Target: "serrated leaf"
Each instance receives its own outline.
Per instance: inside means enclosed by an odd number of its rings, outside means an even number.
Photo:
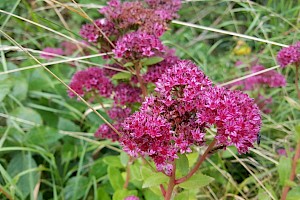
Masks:
[[[291,168],[291,159],[284,156],[280,157],[279,163],[277,167],[277,168],[279,175],[279,184],[283,186],[285,183],[285,181],[289,179]]]
[[[154,56],[156,57],[144,58],[142,59],[141,62],[142,65],[145,66],[153,65],[158,63],[164,60],[164,58],[160,57],[158,57]]]
[[[89,185],[89,178],[82,176],[77,176],[69,179],[65,188],[64,187],[65,199],[82,199],[83,195],[84,196],[87,189]]]
[[[14,177],[20,173],[37,167],[37,165],[35,161],[30,154],[20,153],[16,153],[13,157],[9,163],[7,169],[8,174],[12,177]],[[22,193],[24,200],[34,189],[34,188],[38,182],[38,172],[36,171],[31,171],[19,177],[17,181],[17,186]]]
[[[288,192],[286,200],[299,200],[300,198],[300,186],[292,188],[289,192]]]
[[[114,193],[113,198],[113,200],[124,200],[126,197],[131,196],[137,196],[137,191],[135,190],[119,189],[121,190],[118,190]]]
[[[124,179],[122,177],[121,173],[117,168],[109,166],[108,169],[108,174],[109,180],[112,186],[115,191],[122,189],[124,184]]]
[[[168,181],[169,179],[170,178],[162,173],[155,173],[153,174],[152,172],[152,175],[146,179],[144,181],[142,188],[146,188],[154,186],[157,186],[163,183],[169,182]]]
[[[120,160],[120,157],[116,155],[117,156],[107,156],[103,158],[104,163],[105,163],[110,166],[114,167],[121,168],[123,167]]]
[[[196,173],[189,179],[187,181],[180,184],[179,183],[179,187],[186,189],[191,189],[200,188],[205,186],[211,183],[211,182],[215,179],[209,176],[205,175],[204,175],[200,173]]]
[[[179,154],[178,157],[179,155],[179,159],[176,160],[176,169],[178,169],[178,170],[181,174],[183,176],[187,174],[188,174],[189,170],[189,162],[187,156],[184,154]]]
[[[291,98],[287,96],[284,97],[286,100],[290,105],[292,107],[296,109],[300,110],[300,104],[298,102]]]
[[[132,75],[129,73],[124,72],[120,72],[112,76],[112,80],[118,80],[122,79],[129,80],[130,79]]]

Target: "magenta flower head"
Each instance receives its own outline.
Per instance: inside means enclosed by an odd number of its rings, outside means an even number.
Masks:
[[[277,60],[281,67],[285,67],[288,65],[292,64],[299,65],[300,63],[300,42],[297,42],[297,43],[288,47],[283,48],[278,52],[277,56]]]
[[[58,55],[63,55],[64,53],[62,49],[60,48],[56,48],[46,47],[45,49],[44,47],[42,54],[41,52],[40,57],[45,59],[49,60],[56,57]]]
[[[116,44],[116,48],[112,51],[114,52],[116,57],[119,58],[132,59],[140,59],[146,57],[150,57],[156,55],[157,57],[160,53],[165,51],[165,49],[163,45],[160,40],[156,36],[148,34],[148,33],[138,31],[136,32],[128,33],[118,40]]]
[[[69,85],[73,90],[81,96],[83,96],[87,93],[92,92],[94,92],[99,95],[105,97],[109,97],[112,93],[113,89],[113,85],[109,79],[104,75],[103,69],[102,69],[95,67],[94,67],[84,70],[76,72],[72,78],[71,82]],[[76,96],[72,91],[68,91],[69,95],[71,98]]]
[[[196,65],[189,61],[178,61],[175,65],[167,70],[156,83],[156,96],[151,96],[146,99],[141,106],[140,111],[135,113],[125,120],[123,124],[123,134],[120,140],[124,150],[132,156],[150,156],[154,161],[158,171],[162,171],[169,176],[173,169],[171,164],[177,157],[178,153],[182,154],[191,152],[191,146],[194,145],[200,146],[204,144],[205,129],[208,128],[214,124],[217,128],[216,138],[219,144],[225,147],[231,145],[235,145],[240,153],[246,153],[256,140],[260,129],[261,120],[259,110],[252,99],[242,92],[236,91],[232,91],[212,86],[212,83]]]

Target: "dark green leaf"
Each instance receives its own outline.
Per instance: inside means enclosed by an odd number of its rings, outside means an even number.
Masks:
[[[18,107],[10,113],[13,116],[22,120],[24,120],[24,123],[20,122],[20,121],[18,122],[14,121],[19,124],[20,124],[20,126],[28,129],[38,125],[42,125],[43,122],[41,117],[39,113],[34,110],[30,108],[24,107]],[[11,120],[13,119],[8,119],[8,123],[11,124],[12,124]]]
[[[76,132],[80,131],[80,127],[70,120],[60,117],[58,123],[58,129],[61,130],[68,131],[72,131]]]
[[[60,138],[61,138],[65,135],[60,134],[56,129],[48,127],[42,126],[44,127],[36,127],[30,130],[31,131],[27,134],[26,135],[26,141],[33,144],[39,145],[43,147],[45,146],[52,147],[52,145],[56,144]]]
[[[8,165],[7,170],[8,174],[12,177],[14,177],[20,173],[37,167],[37,165],[35,161],[31,156],[30,154],[22,153],[16,153]],[[17,186],[22,193],[24,198],[25,199],[34,189],[34,188],[38,182],[38,172],[36,171],[31,171],[19,177],[19,178],[17,182]]]
[[[28,83],[26,79],[24,78],[17,78],[19,79],[15,80],[15,84],[12,90],[12,95],[17,98],[17,99],[22,101],[22,100],[26,99],[28,90]]]
[[[87,189],[89,185],[89,180],[87,177],[81,176],[76,176],[78,177],[73,177],[69,179],[66,186],[64,190],[65,194],[65,199],[82,199],[83,195],[84,196]]]
[[[111,198],[110,197],[104,189],[105,188],[99,187],[97,190],[98,199],[105,200],[111,200]]]

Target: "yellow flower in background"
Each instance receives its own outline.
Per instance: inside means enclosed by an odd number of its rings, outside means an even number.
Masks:
[[[238,40],[236,45],[233,50],[233,53],[236,55],[249,55],[251,53],[251,49],[246,42],[242,41],[243,40]]]

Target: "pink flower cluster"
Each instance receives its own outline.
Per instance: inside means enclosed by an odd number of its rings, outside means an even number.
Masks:
[[[146,57],[150,57],[156,55],[156,56],[160,54],[162,52],[164,52],[164,47],[161,42],[156,36],[149,34],[145,32],[141,32],[137,31],[139,32],[134,32],[127,34],[118,40],[116,44],[116,48],[112,51],[114,52],[116,57],[118,58],[133,59],[140,59]]]
[[[246,153],[257,139],[257,135],[260,130],[261,119],[258,107],[254,103],[254,101],[240,91],[231,91],[224,88],[214,87],[211,82],[198,67],[189,61],[180,61],[171,68],[167,69],[166,73],[162,75],[156,84],[156,89],[157,95],[148,97],[143,103],[139,111],[127,118],[122,125],[123,127],[123,134],[120,140],[124,150],[132,156],[142,155],[143,156],[150,156],[154,161],[158,171],[164,171],[167,175],[171,175],[172,169],[171,162],[177,158],[177,153],[184,154],[182,153],[191,152],[191,146],[196,145],[200,146],[204,144],[205,129],[213,125],[217,126],[217,133],[216,137],[218,144],[224,146],[235,145],[240,153]]]
[[[286,85],[286,81],[285,77],[281,74],[275,71],[276,70],[273,70],[254,76],[251,77],[241,81],[234,83],[234,85],[241,85],[243,86],[243,90],[253,90],[257,87],[261,86],[262,85],[266,85],[272,88],[283,87]],[[255,65],[251,67],[252,74],[266,69],[264,66],[260,65]]]
[[[91,92],[95,92],[101,96],[106,97],[110,97],[112,93],[113,89],[113,85],[110,80],[106,77],[104,75],[103,69],[101,69],[96,67],[92,67],[85,70],[79,71],[73,76],[70,84],[69,85],[73,90],[81,96],[83,96],[87,93]],[[72,91],[68,91],[70,97],[74,97],[76,96]]]
[[[108,6],[104,7],[100,11],[108,20],[114,23],[116,29],[119,30],[127,31],[131,30],[135,31],[139,30],[157,36],[161,36],[167,28],[167,22],[179,16],[175,13],[181,8],[181,2],[178,0],[158,0],[146,1],[146,5],[141,1],[126,2],[122,3],[118,0],[112,0],[108,2]]]
[[[94,43],[98,41],[99,38],[103,37],[102,32],[101,34],[100,30],[108,37],[113,36],[111,35],[117,34],[117,32],[114,26],[114,24],[106,19],[97,19],[91,24],[87,24],[83,25],[79,33],[80,33],[81,36],[89,42],[90,42]]]
[[[285,48],[283,48],[278,52],[277,56],[277,60],[281,67],[285,67],[290,64],[294,64],[299,65],[300,63],[300,42],[295,43],[295,44]]]
[[[58,55],[63,55],[64,53],[64,51],[60,48],[55,48],[47,47],[42,50],[44,52],[40,54],[40,57],[48,60],[55,58]]]
[[[142,93],[140,88],[129,85],[131,84],[123,83],[119,83],[115,88],[115,92],[114,99],[115,103],[120,105],[131,104],[136,102],[140,102],[142,101],[141,97],[141,93]]]

